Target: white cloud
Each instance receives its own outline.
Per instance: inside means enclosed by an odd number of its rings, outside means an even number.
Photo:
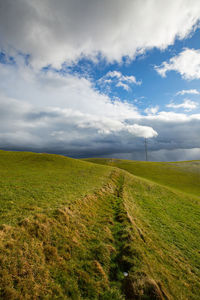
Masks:
[[[196,109],[198,107],[198,103],[189,99],[184,99],[184,101],[182,103],[178,104],[176,104],[172,102],[166,105],[166,107],[177,109],[182,108],[186,111],[190,111]]]
[[[136,124],[134,124],[130,125],[125,122],[123,122],[116,120],[112,120],[108,118],[104,118],[98,119],[90,116],[90,118],[81,120],[81,121],[78,125],[79,128],[86,128],[97,129],[98,133],[107,135],[115,133],[119,133],[121,132],[122,134],[126,133],[130,133],[131,136],[136,137],[141,137],[150,138],[155,137],[157,136],[157,132],[152,128],[148,126],[143,126]]]
[[[158,112],[159,108],[159,106],[157,105],[153,107],[148,107],[145,109],[145,113],[148,115],[154,115]]]
[[[122,76],[121,72],[117,71],[110,71],[104,76],[108,78],[110,77],[111,78],[121,78]]]
[[[179,73],[182,77],[183,78],[187,80],[200,79],[200,50],[190,49],[186,48],[176,56],[172,57],[169,61],[170,62],[163,62],[160,66],[156,66],[155,68],[158,73],[163,77],[166,77],[166,73],[173,70]]]
[[[116,87],[122,87],[124,90],[129,91],[130,89],[129,85],[120,81],[116,84]]]
[[[155,124],[153,123],[157,121],[159,122],[163,122],[163,124],[169,123],[174,124],[178,124],[187,123],[196,120],[200,121],[200,114],[191,114],[191,115],[184,113],[180,113],[169,111],[161,111],[154,115],[151,115],[145,116],[145,120],[148,120],[148,124],[150,123]]]
[[[177,92],[176,95],[181,95],[190,94],[199,95],[200,93],[198,90],[194,89],[191,89],[187,90],[182,90]]]
[[[133,83],[139,85],[141,85],[142,82],[141,81],[137,81],[135,77],[136,76],[122,76],[121,79],[121,81],[124,81],[129,83]]]
[[[115,70],[116,71],[110,71],[98,80],[101,85],[107,85],[113,83],[114,83],[116,87],[122,87],[124,90],[129,91],[130,89],[130,85],[132,84],[141,85],[142,82],[136,80],[135,76],[131,75],[132,76],[124,75],[120,72]]]
[[[169,45],[173,45],[175,38],[182,39],[189,35],[196,25],[200,17],[200,7],[199,0],[170,0],[166,1],[154,0],[140,1],[142,0],[127,0],[123,1],[119,0],[87,0],[83,1],[79,0],[61,0],[57,1],[51,0],[46,1],[34,0],[8,0],[0,2],[0,43],[1,49],[15,56],[16,53],[21,52],[30,55],[30,61],[33,66],[38,68],[51,64],[55,67],[59,68],[64,61],[71,62],[85,55],[94,59],[99,53],[109,61],[117,60],[119,63],[124,55],[130,58],[134,58],[137,54],[142,53],[147,49],[155,47],[160,49],[164,49]]]
[[[149,138],[156,137],[158,134],[152,127],[148,126],[143,126],[136,124],[132,125],[127,126],[128,131],[135,136],[141,137],[141,136],[145,138]]]

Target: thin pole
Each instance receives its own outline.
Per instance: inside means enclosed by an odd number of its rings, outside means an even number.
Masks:
[[[147,142],[147,138],[145,138],[145,151],[146,161],[148,161],[148,155]]]

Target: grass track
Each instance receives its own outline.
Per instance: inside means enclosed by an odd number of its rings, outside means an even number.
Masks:
[[[200,192],[200,162],[198,161],[175,163],[155,163],[137,162],[111,159],[89,159],[89,161],[100,164],[115,166],[128,172],[125,181],[123,199],[125,208],[132,220],[134,225],[138,230],[134,244],[137,250],[143,258],[144,265],[139,267],[140,271],[155,279],[157,282],[161,282],[170,299],[200,299],[199,293],[200,287],[200,206],[199,198]]]

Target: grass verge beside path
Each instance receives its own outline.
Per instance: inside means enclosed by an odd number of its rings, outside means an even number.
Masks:
[[[133,243],[140,254],[142,263],[139,270],[152,278],[163,287],[169,299],[184,300],[195,300],[200,299],[199,291],[200,287],[200,211],[199,202],[196,198],[189,195],[177,192],[148,181],[130,175],[126,177],[126,182],[124,190],[124,197],[125,209],[128,213],[134,226],[137,230],[134,243]]]
[[[170,180],[176,177],[176,169],[170,169],[160,162],[160,164],[164,170],[157,174],[157,178],[154,177],[158,169],[153,162],[146,172],[151,181],[132,175],[138,167],[137,174],[141,175],[145,167],[147,169],[150,163],[99,159],[91,159],[91,161],[115,166],[129,170],[131,173],[126,173],[123,192],[123,203],[133,225],[132,229],[134,241],[131,244],[134,249],[135,253],[134,259],[137,259],[138,253],[142,263],[135,268],[133,277],[136,283],[141,274],[145,274],[144,277],[153,279],[161,289],[168,299],[185,300],[195,300],[200,299],[199,291],[200,289],[200,204],[196,192],[200,188],[196,184],[199,179],[199,175],[198,163],[190,162],[184,164],[178,163],[178,172],[183,172],[178,179],[186,177],[182,182],[176,181],[173,187]],[[190,168],[190,172],[194,180],[190,180],[190,174],[187,176],[186,168]],[[155,182],[160,175],[160,183],[165,183],[166,187]],[[168,176],[169,181],[164,181],[165,176]],[[184,193],[181,188],[184,181]],[[144,279],[141,278],[141,287]],[[142,168],[139,173],[140,163]],[[171,177],[169,176],[171,171]]]

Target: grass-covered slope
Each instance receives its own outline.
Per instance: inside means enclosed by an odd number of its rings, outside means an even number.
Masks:
[[[142,180],[137,177],[129,176],[127,180],[126,188],[124,190],[124,201],[126,209],[130,216],[134,226],[138,231],[140,239],[133,244],[140,254],[141,259],[140,272],[142,271],[157,282],[160,282],[168,295],[168,299],[200,299],[200,239],[200,202],[197,198],[162,186],[146,180]]]
[[[137,249],[136,253],[140,253],[141,262],[135,274],[142,272],[163,285],[168,294],[168,298],[173,299],[200,299],[199,293],[200,287],[200,161],[173,163],[150,163],[111,159],[88,159],[98,164],[111,165],[130,172],[125,175],[126,180],[124,185],[123,200],[126,210],[129,215],[135,229],[138,234],[135,234],[134,250]],[[144,177],[149,179],[142,179]]]
[[[0,299],[94,299],[110,300],[135,299],[150,300],[175,299],[180,300],[199,299],[199,278],[200,262],[199,251],[200,247],[199,234],[200,218],[199,199],[191,193],[187,194],[178,191],[177,187],[172,189],[133,175],[126,171],[108,166],[104,166],[67,158],[55,155],[9,152],[0,151],[0,276]]]
[[[91,193],[100,188],[107,180],[111,171],[108,168],[100,166],[98,167],[92,164],[58,155],[38,154],[32,153],[18,152],[0,151],[0,208],[1,216],[0,223],[15,224],[23,218],[39,212],[44,212],[50,215],[51,211],[62,206],[67,205],[79,198],[82,198],[89,193]]]
[[[109,215],[110,204],[106,200],[115,189],[115,185],[111,179],[111,169],[55,155],[14,152],[8,152],[0,151],[0,220],[1,224],[0,231],[0,299],[7,299],[62,299],[95,299],[107,289],[108,291],[107,276],[112,248],[108,245],[112,235],[107,225],[108,219],[113,217]]]
[[[125,160],[113,159],[107,159],[95,158],[93,159],[88,159],[85,161],[90,161],[99,164],[114,166],[125,170],[134,175],[148,179],[169,187],[181,190],[182,192],[186,192],[190,194],[193,194],[199,197],[200,195],[200,161],[172,162],[146,162]]]

